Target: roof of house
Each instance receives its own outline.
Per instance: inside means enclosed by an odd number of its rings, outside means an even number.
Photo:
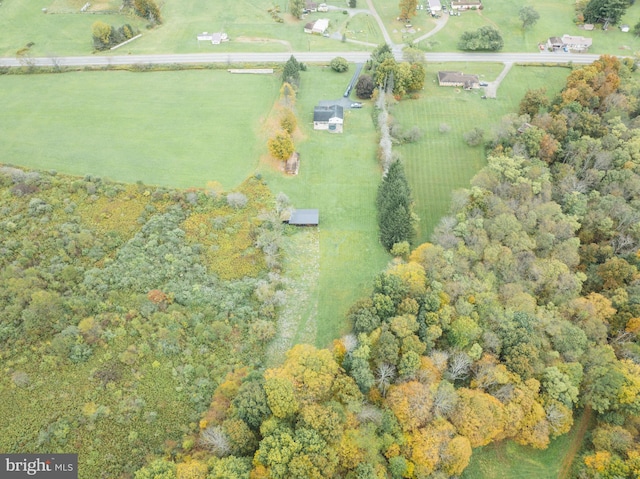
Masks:
[[[313,26],[313,30],[322,33],[328,28],[329,24],[329,19],[320,19],[316,20]]]
[[[442,8],[441,1],[439,0],[428,0],[429,7],[432,9],[437,8],[441,9]]]
[[[342,119],[344,118],[343,111],[343,107],[339,105],[332,105],[328,106],[316,106],[314,109],[314,115],[313,122],[321,121],[320,122],[328,121],[332,118],[336,117]]]
[[[304,26],[304,30],[312,30],[314,26],[315,22],[309,22]]]
[[[477,5],[481,5],[481,0],[454,0],[450,3],[452,3],[452,5],[461,6],[468,5],[472,6]]]
[[[479,77],[476,75],[465,74],[461,72],[449,71],[438,71],[438,79],[439,83],[461,83],[466,84],[468,81],[473,83],[479,81]]]
[[[566,34],[562,36],[562,42],[567,45],[577,45],[584,46],[588,47],[592,45],[592,39],[580,36],[571,36]]]
[[[289,224],[294,225],[319,225],[319,209],[297,209],[292,212],[289,220]]]
[[[562,45],[562,39],[559,37],[550,37],[548,41],[552,44]]]

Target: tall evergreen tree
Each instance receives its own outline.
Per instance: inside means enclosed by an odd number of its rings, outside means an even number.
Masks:
[[[413,223],[411,191],[406,178],[403,165],[400,161],[395,161],[390,166],[387,174],[383,179],[378,189],[376,204],[378,211],[377,215],[381,242],[386,249],[390,250],[395,243],[406,241],[411,242],[415,235],[415,231]]]

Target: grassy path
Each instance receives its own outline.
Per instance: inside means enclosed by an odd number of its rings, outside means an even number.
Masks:
[[[576,433],[573,437],[568,451],[562,462],[558,476],[558,479],[568,479],[571,471],[571,468],[576,456],[582,447],[586,433],[592,421],[593,415],[593,411],[588,405],[581,416],[578,424]]]
[[[286,303],[279,310],[276,336],[268,347],[265,361],[267,367],[273,367],[282,363],[286,353],[295,343],[315,343],[317,332],[317,324],[318,286],[320,271],[320,245],[319,232],[316,228],[298,231],[295,235],[287,237],[284,247],[285,255],[285,262],[284,266]]]

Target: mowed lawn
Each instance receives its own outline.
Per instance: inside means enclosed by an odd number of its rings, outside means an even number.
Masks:
[[[373,4],[377,12],[381,18],[393,42],[398,43],[408,43],[430,31],[436,26],[435,20],[428,14],[426,10],[418,10],[416,15],[409,20],[415,33],[409,33],[405,22],[398,20],[400,11],[399,8],[399,1],[379,0],[373,0]],[[363,0],[359,0],[358,5],[362,4],[365,9],[367,3]],[[418,2],[425,4],[429,3],[425,0],[424,2]]]
[[[419,126],[424,132],[424,137],[418,142],[395,147],[403,159],[416,204],[416,211],[421,220],[416,244],[428,241],[437,223],[449,210],[452,191],[459,188],[467,188],[471,179],[486,163],[483,147],[469,147],[463,139],[463,134],[477,126],[484,129],[488,138],[504,114],[517,111],[520,100],[528,89],[546,87],[549,95],[556,94],[569,72],[568,68],[532,67],[513,67],[498,90],[497,99],[481,100],[483,90],[467,91],[454,88],[437,86],[436,76],[438,70],[456,70],[480,75],[481,80],[493,81],[503,69],[502,64],[483,64],[473,63],[461,64],[427,64],[427,79],[424,92],[419,100],[405,100],[397,104],[392,111],[393,116],[405,127]],[[440,132],[441,126],[449,131],[445,133]]]
[[[313,109],[319,100],[340,99],[353,71],[352,65],[350,71],[343,74],[334,73],[330,68],[311,67],[308,72],[302,74],[301,85],[296,108],[301,128],[306,138],[295,146],[302,156],[299,176],[289,177],[274,169],[266,166],[262,168],[263,175],[275,194],[281,191],[287,194],[296,208],[318,208],[320,216],[320,275],[318,285],[317,330],[316,342],[317,346],[326,346],[335,338],[348,331],[345,315],[352,303],[370,291],[373,277],[383,269],[390,258],[379,243],[376,219],[375,198],[381,174],[376,158],[376,146],[377,136],[371,118],[372,107],[368,103],[360,110],[345,111],[344,134],[335,134],[313,130]]]
[[[150,184],[178,187],[205,187],[208,181],[219,181],[225,189],[235,188],[256,168],[263,144],[257,137],[261,127],[261,120],[267,116],[278,93],[279,75],[232,75],[221,70],[138,73],[121,71],[72,73],[41,75],[0,76],[0,103],[3,107],[0,123],[0,162],[79,175],[90,174],[128,183],[139,181]]]
[[[470,464],[461,477],[465,479],[557,479],[561,464],[570,447],[573,435],[571,432],[552,441],[549,447],[545,451],[519,445],[512,441],[506,441],[479,448],[474,450]]]
[[[524,31],[518,16],[520,8],[526,4],[504,0],[494,0],[485,3],[483,10],[462,12],[460,17],[455,16],[450,18],[445,29],[418,44],[425,49],[439,52],[456,51],[458,42],[462,32],[476,29],[485,25],[494,26],[500,31],[504,39],[504,52],[537,52],[539,42],[545,43],[550,36],[561,36],[565,34],[589,37],[593,39],[593,45],[589,53],[605,53],[617,55],[631,55],[640,49],[640,39],[631,33],[623,33],[615,26],[610,27],[608,31],[603,31],[599,28],[593,31],[584,31],[574,23],[575,11],[573,0],[542,0],[531,4],[541,16],[538,22]],[[628,10],[621,22],[634,26],[640,18],[640,4],[634,4]]]
[[[160,2],[163,25],[152,29],[146,29],[147,21],[135,15],[115,14],[105,14],[79,13],[85,2],[81,0],[34,0],[27,2],[19,0],[3,0],[0,6],[0,56],[12,57],[29,43],[33,43],[28,55],[51,57],[92,54],[93,48],[91,25],[98,20],[116,27],[128,23],[139,29],[143,36],[118,50],[103,53],[109,55],[156,53],[231,52],[333,51],[360,50],[368,47],[321,36],[305,34],[302,29],[306,22],[319,18],[330,18],[329,33],[342,32],[350,18],[341,11],[310,14],[305,20],[296,20],[287,12],[288,0],[252,0],[167,0]],[[220,45],[196,41],[197,33],[223,31],[229,35],[230,41]],[[275,5],[279,5],[284,23],[277,23],[268,12]],[[377,25],[370,33],[371,41],[375,42],[381,37]],[[97,0],[91,3],[103,4],[110,8],[113,1]],[[42,8],[48,8],[48,13],[43,13]]]

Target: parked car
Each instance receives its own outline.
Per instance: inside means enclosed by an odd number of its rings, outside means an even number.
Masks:
[[[362,108],[363,104],[359,102],[353,102],[355,103],[351,103],[350,107],[356,109]]]
[[[479,85],[484,87],[488,86],[488,83],[486,82],[480,82]]]

